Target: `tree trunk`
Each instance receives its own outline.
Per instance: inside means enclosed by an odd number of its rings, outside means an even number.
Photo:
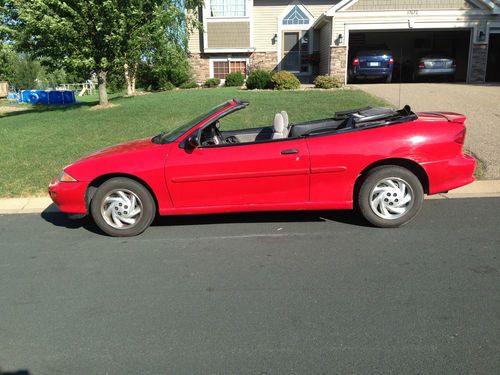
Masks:
[[[133,91],[131,83],[130,71],[129,66],[126,62],[124,65],[124,72],[127,90],[127,96],[129,96],[133,95]]]
[[[108,103],[108,97],[106,89],[107,77],[107,71],[99,71],[97,74],[98,78],[99,98],[99,104],[102,105],[107,105]]]
[[[131,96],[136,95],[136,81],[137,69],[138,66],[137,62],[131,70],[129,66],[126,62],[124,65],[124,72],[127,89],[127,96]]]

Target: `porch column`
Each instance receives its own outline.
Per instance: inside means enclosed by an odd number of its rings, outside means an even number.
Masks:
[[[330,48],[330,75],[336,77],[342,82],[346,81],[347,67],[347,46],[335,46]]]

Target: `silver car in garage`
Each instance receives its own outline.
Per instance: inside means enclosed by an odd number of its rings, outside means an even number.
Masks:
[[[415,62],[413,77],[414,82],[421,79],[435,77],[443,78],[448,81],[453,81],[456,71],[456,64],[455,60],[444,53],[440,52],[432,52],[429,51],[419,54]]]

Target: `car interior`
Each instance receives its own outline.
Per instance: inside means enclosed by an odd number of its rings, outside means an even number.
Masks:
[[[374,108],[368,107],[342,112],[336,112],[332,118],[311,121],[295,124],[290,123],[288,113],[284,111],[275,114],[272,126],[226,131],[220,131],[220,119],[215,121],[202,129],[200,136],[200,145],[204,147],[254,143],[259,142],[265,142],[289,139],[295,139],[301,137],[328,134],[344,131],[348,131],[363,128],[393,124],[415,120],[417,117],[411,110],[410,106],[405,106],[402,110],[397,110],[390,108]]]

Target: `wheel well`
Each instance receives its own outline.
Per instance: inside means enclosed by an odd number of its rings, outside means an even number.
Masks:
[[[89,213],[90,205],[91,201],[98,187],[108,180],[112,178],[121,177],[127,178],[135,181],[139,183],[145,187],[149,192],[153,198],[155,202],[156,208],[157,213],[159,209],[158,202],[156,196],[150,186],[143,180],[133,175],[128,174],[124,173],[112,173],[110,174],[103,175],[96,178],[89,184],[85,194],[85,200],[87,211]]]
[[[369,165],[361,172],[356,181],[354,189],[354,193],[353,197],[355,201],[358,194],[362,184],[368,173],[370,171],[375,168],[382,166],[399,166],[404,168],[408,170],[414,174],[419,180],[422,185],[425,194],[428,194],[429,190],[429,183],[427,174],[425,170],[417,163],[411,160],[400,158],[392,158],[378,161]]]

